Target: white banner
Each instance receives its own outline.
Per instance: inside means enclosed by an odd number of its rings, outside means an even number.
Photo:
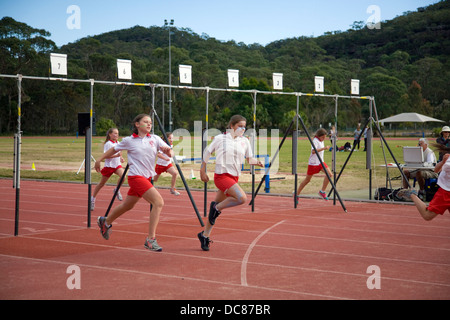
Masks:
[[[354,79],[352,79],[351,82],[351,94],[354,95],[359,95],[360,93],[359,86],[360,88],[360,80]]]
[[[229,69],[228,70],[228,86],[231,87],[239,87],[239,70]]]
[[[324,92],[324,77],[318,76],[316,76],[315,79],[315,92]]]
[[[131,66],[132,62],[131,60],[127,60],[117,59],[117,73],[118,79],[129,80],[133,79],[132,78],[132,71]]]
[[[192,66],[188,65],[179,65],[179,69],[180,83],[187,84],[192,84]]]
[[[67,75],[67,56],[68,55],[64,54],[51,53],[50,55],[51,67],[51,73],[57,75]]]
[[[281,73],[273,73],[273,89],[276,90],[283,90],[283,74]]]

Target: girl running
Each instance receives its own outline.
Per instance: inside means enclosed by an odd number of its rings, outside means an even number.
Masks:
[[[407,199],[411,199],[414,203],[418,211],[424,220],[429,221],[440,215],[443,215],[446,211],[450,211],[450,147],[447,147],[441,144],[436,144],[434,145],[443,156],[442,160],[435,167],[434,171],[439,174],[437,183],[439,187],[433,198],[428,205],[419,198],[416,190],[412,189],[403,189],[398,192],[397,196]]]
[[[234,115],[230,120],[227,133],[216,136],[211,144],[205,149],[202,163],[200,171],[201,181],[208,182],[209,178],[206,172],[206,165],[212,153],[216,153],[216,161],[214,178],[214,182],[218,190],[215,199],[210,205],[210,210],[204,231],[200,232],[198,236],[201,244],[201,248],[205,251],[209,251],[209,247],[211,242],[210,237],[211,232],[217,218],[221,214],[222,210],[244,204],[247,199],[246,194],[239,185],[238,181],[244,159],[246,159],[250,165],[257,165],[263,167],[262,163],[253,157],[249,140],[244,135],[246,124],[246,119],[242,116],[238,115]]]
[[[128,180],[129,190],[125,201],[121,204],[113,209],[108,217],[98,217],[98,224],[102,235],[105,239],[109,239],[112,223],[123,214],[132,209],[139,200],[143,198],[153,206],[150,215],[148,236],[145,242],[144,247],[152,251],[162,251],[156,240],[156,230],[164,203],[163,199],[151,182],[151,178],[156,175],[154,169],[157,152],[160,150],[169,157],[173,157],[173,151],[161,138],[155,135],[150,135],[152,125],[152,121],[150,116],[146,114],[141,114],[136,117],[133,122],[133,135],[124,139],[104,154],[96,161],[95,166],[96,171],[100,172],[100,164],[102,160],[107,158],[119,151],[127,150],[129,167]]]
[[[328,132],[322,128],[317,131],[313,140],[313,143],[316,149],[319,154],[317,155],[313,147],[311,147],[311,154],[309,160],[307,173],[306,177],[299,186],[297,193],[297,202],[301,192],[304,188],[312,179],[313,175],[317,174],[322,171],[327,170],[331,177],[331,172],[327,165],[324,161],[324,151],[329,149],[329,146],[324,146],[324,141]],[[328,200],[325,191],[329,183],[327,175],[324,179],[322,188],[319,192],[320,197],[324,199],[324,200]],[[319,155],[325,167],[323,168],[319,159]]]
[[[155,169],[156,175],[153,180],[154,184],[157,182],[162,173],[167,172],[172,176],[170,193],[176,196],[181,195],[175,188],[176,180],[178,175],[177,170],[173,167],[172,162],[172,158],[168,157],[161,152],[158,152],[156,165]],[[169,142],[173,149],[173,134],[169,132],[166,135]]]
[[[95,205],[96,197],[99,192],[104,186],[109,179],[113,174],[117,174],[121,178],[123,174],[124,170],[121,165],[124,161],[120,151],[110,157],[105,159],[105,163],[104,167],[101,171],[102,177],[101,181],[97,185],[91,197],[91,210],[94,210]],[[116,144],[118,143],[119,132],[117,128],[111,128],[107,131],[106,138],[104,144],[104,152],[105,152],[112,148]],[[117,199],[122,202],[123,199],[120,190],[117,194]],[[114,193],[116,189],[115,187]]]

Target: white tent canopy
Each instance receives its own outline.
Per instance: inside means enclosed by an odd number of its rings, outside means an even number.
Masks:
[[[430,122],[444,122],[444,121],[416,113],[403,113],[397,115],[380,120],[379,121],[383,126],[385,122],[417,122],[421,123]]]

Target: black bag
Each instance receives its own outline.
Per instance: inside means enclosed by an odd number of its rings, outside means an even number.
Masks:
[[[430,202],[433,198],[435,194],[439,188],[440,187],[436,184],[438,183],[434,181],[427,185],[426,184],[425,191],[425,198],[427,202]]]
[[[382,187],[383,188],[378,188],[375,193],[375,200],[379,200],[388,201],[392,200],[393,194],[393,189]]]
[[[398,197],[397,194],[401,189],[402,188],[397,189],[393,189],[382,187],[383,188],[378,188],[375,193],[375,200],[392,201],[390,200],[403,202],[407,201],[411,201],[413,200],[409,200]]]

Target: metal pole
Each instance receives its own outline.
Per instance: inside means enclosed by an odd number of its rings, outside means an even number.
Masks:
[[[173,160],[185,188],[195,212],[201,226],[204,227],[204,224],[200,215],[197,207],[188,185],[186,181],[183,173],[176,158],[177,157],[173,157]],[[162,123],[153,105],[152,107],[152,111],[158,123],[158,125],[161,131],[164,138],[163,140],[168,144],[169,144],[169,140],[168,140],[166,132],[162,126]],[[154,90],[156,86],[152,86],[152,90]]]
[[[92,145],[93,120],[93,109],[94,83],[95,85],[94,79],[91,79],[90,102],[90,121],[89,128],[86,132],[86,139],[87,139],[86,143],[85,164],[85,178],[88,185],[88,206],[87,223],[87,227],[91,229],[91,200],[92,192],[91,169]]]
[[[129,164],[127,163],[122,176],[119,180],[119,182],[116,188],[112,198],[106,212],[104,216],[106,217],[108,216],[113,204],[120,189],[126,176],[129,169]]]
[[[205,123],[205,129],[202,133],[202,157],[201,157],[203,160],[203,155],[205,150],[207,147],[208,139],[209,119],[209,88],[207,88],[206,93],[206,102]],[[207,215],[207,182],[205,182],[204,185],[204,217],[208,216]],[[207,166],[207,164],[204,165]]]
[[[173,121],[172,120],[172,86],[171,88],[172,82],[172,76],[171,57],[171,26],[172,26],[174,22],[173,18],[168,26],[169,30],[169,85],[170,83],[169,92],[169,132],[172,132]]]
[[[336,96],[335,99],[335,129],[333,135],[333,159],[332,163],[333,177],[334,184],[336,185],[336,155],[337,149],[336,151],[337,145],[337,134],[338,126],[337,121],[338,101],[338,96]],[[336,190],[334,190],[333,195],[333,205],[336,205]]]
[[[299,114],[298,117],[299,118],[303,128],[310,142],[310,143],[314,150],[323,168],[325,168],[324,164],[316,148],[303,120]],[[323,169],[330,183],[335,191],[334,191],[338,198],[344,211],[347,213],[347,210],[337,190],[336,189],[335,185],[330,176],[327,170]]]
[[[298,169],[297,171],[298,163],[298,140],[299,120],[297,115],[296,120],[296,129],[293,133],[292,150],[293,154],[292,157],[292,172],[295,176],[294,181],[294,208],[297,208],[297,202],[298,180]],[[300,95],[297,95],[296,114],[299,115],[299,103]]]
[[[252,151],[253,155],[256,156],[255,151],[256,153],[256,145],[255,147],[256,139],[256,111],[257,97],[257,93],[255,90],[253,99],[254,99],[253,123],[254,133],[253,132]],[[252,199],[251,203],[252,207],[252,211],[253,213],[255,208],[254,205],[255,201],[254,200],[256,195],[255,194],[255,167],[251,165],[252,185]],[[265,177],[268,173],[268,171],[267,171]]]
[[[162,125],[165,129],[165,99],[164,94],[165,96],[164,88],[162,88]]]
[[[290,131],[291,131],[294,124],[294,118],[291,122],[289,127],[285,133],[284,137],[279,145],[277,150],[270,163],[269,166],[265,167],[265,173],[258,186],[255,192],[252,189],[252,199],[249,205],[254,205],[254,200],[256,197],[259,191],[269,172],[272,165],[276,159]]]
[[[353,153],[355,149],[356,145],[354,144],[350,153],[343,165],[336,179],[335,184],[336,185],[340,178]],[[364,128],[369,125],[369,122],[373,120],[369,118],[363,128]],[[364,133],[363,129],[359,135],[358,140],[360,140]],[[329,191],[328,196],[329,197],[334,190],[333,189]]]
[[[369,124],[369,127],[367,131],[367,146],[365,146],[366,152],[366,169],[369,170],[369,200],[372,200],[372,147],[372,137],[373,133],[372,126],[372,120]],[[372,98],[369,102],[369,107],[370,119],[373,119],[373,109]]]
[[[15,217],[14,235],[17,236],[19,235],[19,215],[20,193],[20,169],[21,147],[21,102],[22,80],[22,75],[18,74],[17,76],[18,80],[18,114],[17,133],[15,136],[15,163],[14,161],[15,172],[14,176],[15,176],[14,186],[16,190]]]

